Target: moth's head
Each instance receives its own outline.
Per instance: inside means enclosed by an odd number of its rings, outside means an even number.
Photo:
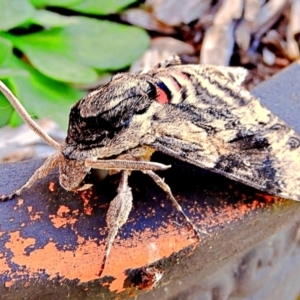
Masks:
[[[71,158],[73,149],[88,150],[94,148],[105,147],[121,133],[132,125],[134,117],[143,115],[147,112],[157,94],[157,88],[150,76],[142,75],[119,74],[114,76],[111,82],[104,86],[90,93],[73,106],[70,112],[68,131],[64,153],[67,157]]]
[[[83,190],[89,187],[91,186],[89,185],[84,185],[84,180],[86,176],[89,172],[90,168],[86,167],[84,163],[84,161],[76,160],[71,160],[64,157],[60,160],[59,165],[59,177],[60,185],[66,190],[70,191],[74,191]]]

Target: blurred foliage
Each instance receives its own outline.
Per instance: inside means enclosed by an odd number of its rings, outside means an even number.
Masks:
[[[95,85],[100,76],[106,72],[122,69],[128,66],[143,54],[149,43],[148,34],[142,29],[105,20],[103,15],[116,13],[136,1],[134,0],[114,0],[110,1],[96,0],[0,0],[0,79],[4,81],[24,105],[30,114],[36,117],[51,117],[66,129],[70,106],[84,95],[84,91],[78,87],[86,85]],[[12,107],[0,92],[0,127],[8,123],[14,126],[20,124],[20,118],[14,113]],[[101,14],[101,20],[93,18]],[[64,15],[56,11],[62,11]]]

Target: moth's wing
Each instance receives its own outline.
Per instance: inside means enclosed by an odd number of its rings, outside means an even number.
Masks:
[[[206,68],[210,68],[215,71],[214,72],[218,71],[218,72],[222,73],[223,76],[226,77],[232,81],[235,85],[239,86],[243,83],[246,78],[248,74],[248,70],[242,67],[234,67],[220,66],[216,66],[210,65],[212,66],[203,66]]]
[[[260,104],[258,100],[243,88],[239,87],[225,76],[218,75],[208,68],[187,67],[181,70],[185,76],[189,77],[184,87],[184,81],[180,82],[181,86],[187,90],[180,101],[178,96],[174,97],[175,101],[162,106],[161,110],[157,111],[152,121],[152,140],[148,144],[160,151],[203,168],[210,170],[263,191],[286,198],[300,201],[300,165],[298,161],[300,156],[300,137],[281,120]],[[178,72],[177,79],[181,76]]]
[[[146,74],[154,70],[154,71],[158,69],[171,67],[172,66],[176,66],[181,65],[181,60],[179,56],[175,55],[174,55],[169,58],[163,61],[162,61],[155,65],[150,67],[149,66],[145,67],[144,68],[142,71],[138,72],[138,74]]]

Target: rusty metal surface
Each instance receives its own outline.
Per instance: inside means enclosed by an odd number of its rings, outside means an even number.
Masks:
[[[209,232],[199,243],[193,237],[193,232],[183,221],[163,192],[147,177],[135,172],[130,179],[134,197],[134,208],[130,215],[128,223],[123,227],[113,247],[103,279],[96,276],[102,258],[106,233],[105,216],[109,202],[114,197],[117,186],[117,175],[95,183],[95,188],[90,191],[77,194],[66,192],[59,185],[55,172],[13,201],[0,204],[0,299],[115,299],[123,299],[138,295],[138,299],[231,299],[283,299],[276,297],[265,297],[269,290],[276,291],[275,280],[281,280],[283,292],[290,286],[288,297],[298,292],[296,284],[290,284],[297,276],[300,263],[299,234],[300,206],[298,202],[279,199],[219,176],[159,154],[155,154],[154,160],[172,164],[172,168],[161,174],[172,189],[176,197],[194,222]],[[297,114],[292,113],[295,99],[300,97],[300,89],[296,86],[294,78],[300,78],[300,64],[294,65],[253,92],[257,95],[263,95],[262,102],[270,108],[269,101],[276,101],[283,118],[300,133],[300,127]],[[33,161],[17,164],[0,165],[0,195],[9,193],[23,183],[42,161]]]

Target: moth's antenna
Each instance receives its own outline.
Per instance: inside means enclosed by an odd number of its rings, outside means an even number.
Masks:
[[[53,139],[36,124],[19,101],[2,81],[0,81],[0,89],[1,91],[6,97],[24,121],[31,129],[51,146],[59,150],[60,150],[60,144],[58,143]]]

